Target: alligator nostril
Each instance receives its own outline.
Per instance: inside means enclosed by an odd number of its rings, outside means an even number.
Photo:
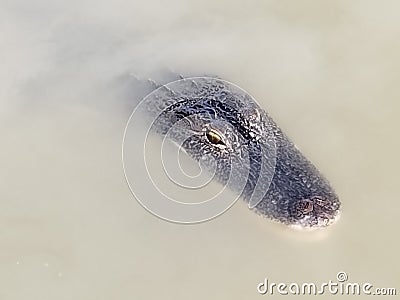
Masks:
[[[312,211],[313,211],[314,208],[313,201],[309,199],[304,199],[299,202],[298,209],[303,213],[301,214],[306,214]]]
[[[312,199],[317,205],[322,206],[326,206],[328,203],[329,205],[329,201],[318,196],[313,197]]]

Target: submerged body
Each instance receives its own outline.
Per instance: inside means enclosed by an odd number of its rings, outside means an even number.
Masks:
[[[205,77],[183,79],[159,88],[147,110],[156,117],[153,128],[158,132],[179,143],[186,152],[214,175],[216,179],[241,195],[248,204],[250,209],[263,216],[286,224],[308,228],[324,227],[333,223],[339,214],[340,203],[336,194],[328,182],[311,162],[306,158],[251,96],[244,91],[223,80]]]

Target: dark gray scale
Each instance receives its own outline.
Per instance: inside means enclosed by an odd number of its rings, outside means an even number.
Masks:
[[[187,153],[208,168],[216,170],[215,178],[223,184],[227,182],[233,164],[243,169],[243,177],[246,181],[245,187],[242,191],[238,191],[245,201],[249,201],[258,181],[263,188],[261,160],[274,169],[270,182],[265,182],[264,195],[252,210],[263,216],[276,220],[285,224],[308,228],[313,227],[324,227],[333,223],[339,215],[340,202],[332,187],[311,162],[301,153],[264,110],[246,93],[238,89],[232,89],[230,85],[223,80],[212,78],[189,78],[192,84],[181,89],[167,85],[165,90],[160,89],[159,94],[152,104],[161,110],[154,125],[154,129],[162,134],[173,128],[171,137],[178,136],[182,130],[188,130],[193,133],[184,141],[183,146]],[[274,143],[274,152],[269,151]],[[173,124],[179,124],[176,129]],[[236,186],[231,187],[234,191]]]

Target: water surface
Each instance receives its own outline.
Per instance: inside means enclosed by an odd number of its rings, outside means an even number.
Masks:
[[[397,287],[400,277],[398,254],[400,248],[396,232],[399,209],[398,192],[399,143],[398,139],[400,44],[399,3],[387,0],[384,6],[377,1],[331,1],[323,4],[316,1],[252,1],[233,3],[229,1],[117,1],[24,1],[0,1],[0,55],[2,63],[0,74],[1,169],[0,174],[0,299],[255,299],[260,297],[256,285],[266,277],[275,282],[322,282],[335,279],[338,271],[345,271],[352,282],[370,282],[378,287]],[[165,222],[148,213],[135,201],[126,184],[121,163],[121,144],[124,127],[134,103],[143,95],[133,88],[130,74],[159,81],[166,79],[159,71],[168,68],[187,75],[217,75],[248,90],[274,118],[302,150],[326,175],[339,194],[343,207],[340,222],[323,231],[308,233],[294,231],[250,213],[244,203],[239,202],[225,214],[209,222],[187,226]]]

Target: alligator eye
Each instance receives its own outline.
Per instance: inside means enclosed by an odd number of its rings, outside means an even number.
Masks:
[[[208,130],[207,132],[206,130],[206,136],[209,142],[216,145],[225,145],[221,137],[216,131],[212,130]]]

